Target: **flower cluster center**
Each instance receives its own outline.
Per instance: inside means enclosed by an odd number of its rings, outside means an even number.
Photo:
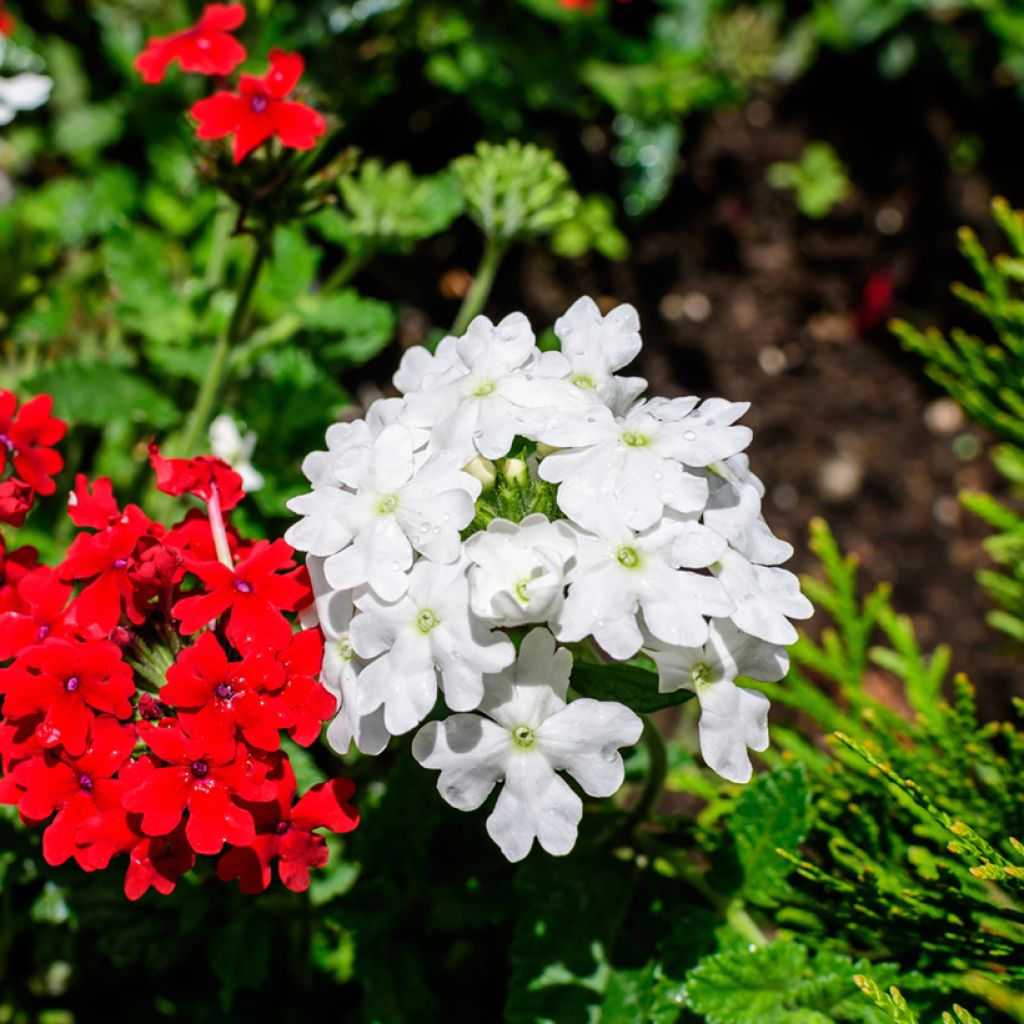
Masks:
[[[439,623],[439,621],[435,614],[429,609],[423,609],[418,614],[416,618],[416,624],[418,629],[424,634],[430,633]]]
[[[622,435],[622,440],[627,446],[634,447],[643,447],[650,444],[651,439],[648,435],[635,431],[625,431]]]
[[[393,494],[388,494],[381,497],[378,501],[376,508],[379,515],[387,515],[393,513],[397,508],[399,503],[397,495]]]
[[[633,569],[639,566],[640,562],[640,558],[639,554],[635,548],[628,546],[621,546],[616,553],[616,559],[622,566],[629,569]]]
[[[517,747],[523,750],[528,750],[534,745],[536,738],[533,729],[525,725],[519,725],[512,730],[512,735],[513,741]]]

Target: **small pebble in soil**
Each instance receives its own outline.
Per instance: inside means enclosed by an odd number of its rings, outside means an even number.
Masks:
[[[946,495],[936,499],[932,506],[932,515],[937,522],[944,526],[955,526],[959,520],[960,507],[956,498]]]
[[[932,433],[939,435],[950,435],[955,433],[963,427],[965,420],[964,415],[960,407],[953,399],[945,397],[933,400],[924,408],[923,419],[926,426]]]
[[[789,484],[781,484],[772,491],[771,497],[774,505],[781,511],[790,511],[795,508],[799,500],[799,495],[795,487]]]
[[[971,433],[962,433],[953,439],[952,444],[952,449],[957,458],[965,462],[970,461],[976,458],[981,454],[982,446],[980,439],[975,435]]]
[[[763,372],[769,376],[776,376],[785,370],[787,366],[787,361],[785,353],[778,346],[770,345],[761,348],[758,354],[758,363]]]
[[[885,235],[896,235],[904,226],[904,214],[894,206],[884,206],[877,212],[875,219],[875,225],[878,231]]]
[[[809,320],[807,326],[808,332],[813,340],[821,343],[836,344],[843,344],[855,338],[855,331],[852,319],[846,314],[823,312],[813,315]]]
[[[701,323],[707,320],[712,312],[712,304],[708,296],[701,292],[694,291],[684,295],[682,301],[683,315],[692,322]]]
[[[826,501],[840,503],[848,501],[859,493],[863,481],[864,471],[860,461],[847,453],[839,453],[825,460],[819,468],[817,478],[817,488],[820,496]]]
[[[762,99],[755,99],[745,108],[745,118],[752,127],[759,128],[767,126],[773,120],[773,110],[769,103]]]

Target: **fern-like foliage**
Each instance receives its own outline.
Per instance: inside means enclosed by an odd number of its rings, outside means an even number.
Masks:
[[[800,715],[799,727],[776,729],[773,758],[783,763],[796,756],[805,764],[813,785],[813,824],[801,851],[780,851],[795,867],[788,904],[778,919],[791,928],[846,943],[848,948],[926,975],[943,987],[981,991],[989,1002],[1024,985],[1024,846],[1016,839],[1024,833],[1024,737],[1016,723],[979,723],[971,684],[963,676],[948,680],[948,651],[921,652],[908,619],[893,612],[886,587],[858,597],[856,560],[842,555],[825,524],[812,525],[811,545],[821,560],[826,578],[805,580],[807,593],[833,620],[817,642],[803,637],[793,651],[794,667],[785,681],[762,687],[772,699]],[[833,736],[826,750],[807,741],[809,719]]]
[[[993,463],[1015,489],[1024,486],[1024,316],[1024,212],[1012,209],[1003,198],[992,202],[992,215],[1007,240],[1008,251],[990,257],[973,231],[966,227],[960,230],[960,249],[976,274],[978,286],[954,285],[954,293],[991,328],[985,339],[955,327],[947,336],[934,328],[921,330],[901,320],[891,326],[905,348],[923,357],[927,374],[950,394],[973,419],[1005,442],[992,452]],[[990,624],[1024,644],[1024,518],[1014,508],[983,493],[967,493],[961,496],[963,504],[997,531],[984,545],[999,569],[982,572],[978,581],[1000,607],[989,616]]]

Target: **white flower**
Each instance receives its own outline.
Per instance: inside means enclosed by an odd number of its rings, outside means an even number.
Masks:
[[[549,631],[537,627],[524,638],[515,667],[487,680],[487,694],[480,710],[487,715],[459,714],[424,726],[413,740],[413,756],[426,767],[440,769],[438,788],[445,801],[466,812],[480,807],[499,780],[505,782],[487,822],[487,831],[510,861],[523,860],[536,840],[549,854],[566,855],[574,846],[583,803],[557,772],[566,770],[591,797],[610,797],[623,783],[624,769],[619,748],[637,743],[642,731],[642,721],[624,705],[585,698],[565,704],[572,659],[568,651],[556,649]]]
[[[386,730],[397,736],[416,726],[434,708],[439,673],[448,706],[461,712],[478,706],[483,696],[483,675],[505,669],[514,659],[514,646],[504,634],[494,633],[471,612],[464,564],[442,565],[419,560],[410,573],[407,593],[396,602],[386,603],[370,592],[356,598],[357,613],[349,629],[355,653],[364,660],[374,659],[361,670],[356,711],[365,716],[383,705]]]
[[[318,624],[324,636],[324,654],[320,679],[322,684],[339,699],[338,711],[326,730],[329,746],[342,755],[347,753],[353,741],[363,754],[377,755],[387,746],[390,736],[384,725],[383,708],[361,716],[356,709],[356,698],[361,662],[355,655],[349,633],[351,620],[355,610],[352,591],[331,590],[323,573],[323,559],[311,555],[306,562],[315,595],[314,607],[316,614],[313,624]]]
[[[735,604],[735,611],[729,615],[737,627],[746,633],[770,643],[788,645],[799,639],[796,631],[787,618],[805,619],[813,615],[813,606],[800,591],[798,578],[788,571],[777,568],[754,565],[735,550],[728,549],[711,569]]]
[[[617,377],[614,372],[626,366],[639,354],[642,344],[639,332],[639,319],[635,308],[630,305],[620,305],[603,318],[595,302],[587,296],[578,300],[555,322],[554,330],[561,343],[561,351],[570,365],[569,380],[578,388],[592,393],[616,412],[624,412],[646,387],[646,380],[639,377]]]
[[[333,589],[350,589],[367,582],[383,600],[395,600],[405,592],[414,549],[433,561],[452,563],[461,557],[460,531],[473,520],[480,482],[439,459],[418,467],[413,436],[406,427],[396,424],[384,428],[368,447],[346,448],[335,461],[332,472],[339,482],[353,490],[323,486],[289,501],[288,508],[305,516],[286,533],[286,540],[298,549],[327,557],[324,573]]]
[[[327,486],[340,487],[340,483],[333,473],[334,463],[343,452],[352,447],[368,447],[372,442],[374,435],[365,421],[361,419],[348,422],[333,423],[326,432],[327,451],[312,451],[304,457],[301,470],[314,488]]]
[[[465,545],[466,556],[472,564],[469,573],[471,607],[478,616],[497,625],[512,626],[553,620],[561,609],[564,597],[566,564],[576,551],[576,534],[565,522],[551,523],[543,514],[533,513],[517,524],[504,519],[493,519],[485,530],[469,538]]]
[[[699,562],[709,566],[722,551],[718,545],[708,542],[708,531],[694,524],[667,519],[639,535],[610,517],[600,533],[578,532],[576,560],[568,575],[569,590],[555,633],[563,642],[578,642],[590,633],[608,655],[619,661],[635,656],[643,642],[637,611],[652,634],[664,643],[691,646],[703,645],[709,632],[704,615],[727,616],[735,609],[719,582],[711,577],[675,569],[684,562],[695,568]]]
[[[640,531],[657,523],[666,507],[684,513],[700,512],[708,497],[708,485],[703,476],[691,473],[682,464],[679,451],[690,446],[683,437],[689,430],[651,414],[650,403],[638,402],[621,418],[602,406],[591,407],[582,415],[563,415],[544,425],[539,432],[540,441],[559,449],[540,462],[539,475],[548,482],[560,484],[557,499],[560,508],[569,518],[590,529],[607,517],[609,508],[630,527]]]
[[[235,420],[228,414],[221,414],[214,418],[209,427],[209,439],[212,453],[226,462],[241,476],[243,489],[250,494],[264,487],[264,478],[252,465],[251,460],[257,439],[255,432],[248,432],[243,437]]]
[[[432,428],[431,445],[466,464],[477,452],[490,460],[506,456],[516,435],[534,436],[539,411],[583,403],[583,394],[559,377],[567,376],[567,366],[555,352],[542,366],[532,363],[538,355],[529,321],[521,314],[511,314],[495,326],[483,315],[473,320],[464,336],[454,342],[458,360],[436,373],[426,373],[419,381],[419,390],[407,395],[403,421],[417,428]],[[415,378],[410,367],[409,378]]]
[[[677,428],[673,433],[676,455],[684,464],[694,467],[704,467],[735,455],[747,447],[752,439],[752,432],[748,427],[732,425],[749,409],[749,403],[732,403],[720,398],[707,399],[695,408],[696,398],[676,399],[654,398],[648,404],[648,409],[653,415]]]
[[[28,72],[23,72],[8,78],[0,77],[0,125],[8,124],[13,120],[18,112],[35,109],[41,106],[48,100],[53,84],[52,79],[46,76]]]
[[[398,371],[393,375],[393,383],[398,390],[405,395],[431,387],[441,386],[446,380],[446,371],[457,369],[464,372],[466,368],[460,359],[456,345],[457,339],[450,335],[441,340],[432,354],[426,346],[416,345],[406,350],[402,357]]]
[[[709,495],[707,507],[704,512],[703,522],[727,540],[731,546],[754,564],[773,565],[789,560],[793,552],[791,545],[774,536],[761,513],[761,502],[764,492],[763,483],[750,472],[747,457],[740,454],[712,467],[713,471],[709,476]]]
[[[714,620],[710,625],[708,642],[700,647],[669,647],[653,644],[645,648],[659,668],[659,688],[663,693],[685,688],[694,692],[700,705],[699,738],[701,753],[709,767],[728,781],[748,782],[753,771],[746,748],[761,751],[768,747],[767,718],[770,702],[760,692],[736,686],[734,680],[740,675],[767,681],[782,679],[788,669],[788,656],[784,648],[763,642],[744,633],[727,620]]]

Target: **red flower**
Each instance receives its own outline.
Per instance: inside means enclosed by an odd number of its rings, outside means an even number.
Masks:
[[[151,440],[148,446],[149,458],[156,475],[157,488],[165,493],[177,496],[188,492],[208,502],[215,496],[219,498],[221,510],[225,512],[237,506],[246,493],[242,488],[242,478],[225,461],[213,456],[201,456],[191,459],[164,458],[160,454],[158,446]]]
[[[106,528],[94,534],[80,534],[72,543],[58,570],[60,577],[67,581],[87,579],[92,580],[77,597],[69,610],[69,620],[92,636],[108,636],[117,624],[123,609],[133,623],[140,624],[145,618],[145,607],[141,595],[136,595],[136,583],[134,578],[136,546],[143,536],[158,528],[137,506],[129,505],[121,515]]]
[[[163,538],[165,546],[178,552],[186,562],[216,561],[218,557],[209,518],[197,509],[190,509],[183,520],[167,531]],[[245,557],[252,548],[251,544],[241,539],[237,531],[233,526],[226,524],[225,529],[229,551],[233,559]]]
[[[138,900],[151,886],[163,895],[169,895],[174,890],[177,878],[191,869],[195,863],[195,853],[190,846],[183,827],[179,827],[165,836],[145,837],[131,850],[130,860],[124,883],[125,896],[131,901]]]
[[[229,33],[242,25],[247,14],[241,3],[207,5],[199,21],[190,28],[171,35],[153,38],[148,41],[145,51],[136,58],[135,67],[148,85],[161,82],[169,65],[177,60],[182,70],[209,75],[228,75],[246,58],[246,49]]]
[[[182,652],[167,672],[167,682],[160,692],[160,698],[167,705],[181,709],[179,717],[191,737],[219,760],[230,760],[236,745],[236,727],[247,744],[262,750],[273,751],[280,747],[280,730],[291,721],[290,709],[283,701],[264,692],[268,678],[272,685],[279,687],[285,672],[277,662],[268,663],[254,656],[232,664],[212,633],[203,632],[191,647]]]
[[[27,612],[28,608],[23,598],[19,596],[17,587],[22,578],[37,567],[38,559],[38,551],[28,545],[8,552],[2,533],[0,535],[0,612],[10,611]]]
[[[23,525],[24,521],[34,502],[35,493],[30,486],[17,478],[12,477],[0,483],[0,522],[17,527]]]
[[[12,34],[16,25],[16,20],[10,13],[5,11],[2,0],[0,0],[0,36],[8,36]]]
[[[55,487],[52,477],[63,468],[63,459],[52,447],[63,438],[67,430],[66,423],[50,416],[54,399],[48,395],[40,395],[21,406],[16,416],[17,399],[12,392],[0,389],[0,474],[5,469],[9,457],[16,475],[38,493],[48,495],[54,493]]]
[[[164,765],[159,765],[138,784],[127,788],[122,802],[125,809],[142,815],[141,829],[146,836],[165,836],[178,826],[184,809],[189,811],[184,833],[196,853],[217,854],[226,842],[236,845],[248,845],[256,834],[252,814],[238,803],[239,799],[257,802],[273,798],[274,783],[265,781],[266,769],[252,760],[245,748],[239,745],[228,758],[216,758],[200,743],[186,734],[179,723],[165,719],[158,723],[142,722],[138,727],[139,735]]]
[[[287,671],[287,683],[281,693],[281,698],[290,710],[289,734],[299,746],[308,746],[319,737],[323,722],[332,717],[337,709],[337,698],[321,684],[318,678],[322,665],[323,639],[319,629],[313,628],[295,634],[286,648],[276,655]]]
[[[198,122],[197,136],[202,139],[217,139],[235,135],[233,153],[235,163],[239,163],[249,152],[275,135],[285,147],[303,150],[311,149],[327,127],[322,116],[304,104],[283,99],[294,89],[304,69],[304,61],[300,55],[274,50],[270,54],[270,70],[264,78],[245,75],[240,78],[239,93],[221,92],[195,103],[191,112]]]
[[[50,638],[43,643],[22,653],[11,667],[0,671],[6,692],[4,715],[13,719],[43,711],[44,717],[36,729],[36,735],[45,748],[61,745],[69,756],[78,757],[86,748],[94,711],[107,713],[123,719],[132,715],[131,698],[136,692],[131,669],[121,658],[121,652],[116,645],[106,641],[81,642],[60,638]]]
[[[47,755],[34,757],[18,764],[13,771],[13,780],[22,792],[18,801],[19,812],[30,821],[42,821],[56,810],[58,814],[43,836],[43,855],[48,864],[60,865],[73,856],[84,869],[91,870],[86,844],[81,846],[76,839],[76,829],[89,819],[120,806],[122,782],[114,777],[129,758],[135,742],[134,730],[104,716],[95,720],[91,745],[79,757],[55,759]]]
[[[110,478],[100,478],[90,482],[84,474],[76,474],[74,489],[68,495],[68,515],[76,526],[101,531],[108,528],[121,518],[122,513],[113,492],[113,486]]]
[[[32,645],[40,643],[49,636],[62,636],[65,630],[64,611],[72,588],[60,582],[54,570],[47,566],[41,566],[26,575],[18,582],[17,591],[25,607],[23,612],[10,611],[0,613],[0,662],[12,658]]]
[[[328,862],[329,851],[324,837],[313,830],[324,827],[335,833],[349,832],[359,824],[358,812],[348,801],[356,789],[351,780],[339,778],[314,786],[292,807],[297,784],[290,766],[286,760],[283,765],[284,775],[279,783],[275,801],[254,809],[258,832],[253,842],[244,847],[235,847],[225,853],[218,862],[217,875],[226,882],[237,878],[241,893],[254,894],[266,890],[271,880],[271,864],[276,858],[280,879],[286,887],[294,891],[304,891],[310,884],[310,869],[322,867]]]
[[[227,637],[236,648],[244,652],[257,643],[279,649],[287,645],[292,629],[280,610],[293,611],[308,598],[309,587],[301,581],[305,571],[299,569],[286,573],[278,573],[283,569],[293,567],[293,549],[281,539],[271,543],[264,540],[256,543],[249,554],[232,569],[216,561],[189,562],[186,567],[206,584],[207,592],[180,599],[172,609],[173,616],[181,620],[180,629],[185,636],[195,633],[230,609]]]

